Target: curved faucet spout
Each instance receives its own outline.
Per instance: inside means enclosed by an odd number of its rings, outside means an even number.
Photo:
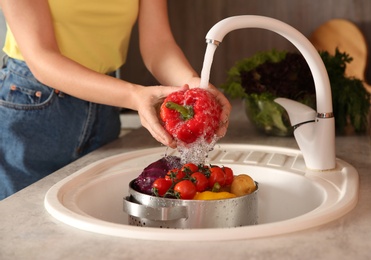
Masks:
[[[234,30],[246,28],[256,28],[267,29],[277,33],[289,40],[301,53],[307,62],[313,77],[316,91],[317,113],[313,113],[313,118],[310,118],[311,124],[303,124],[304,126],[297,128],[294,132],[295,137],[303,155],[307,167],[314,170],[325,170],[334,169],[336,165],[335,154],[335,139],[334,120],[332,110],[332,104],[331,89],[329,80],[325,66],[318,52],[305,36],[301,34],[298,30],[285,23],[275,19],[263,16],[249,15],[242,15],[227,18],[215,24],[209,31],[206,36],[206,41],[209,45],[218,45],[223,39],[225,35]],[[291,104],[288,106],[283,105],[289,113],[297,108],[296,105]],[[290,117],[290,121],[294,120],[296,124],[302,122],[297,122],[299,117],[295,114],[295,119]],[[203,70],[211,66],[205,66],[205,61]],[[205,59],[213,60],[205,55]],[[308,121],[308,114],[304,118]],[[205,72],[208,76],[209,71]]]
[[[242,15],[240,16],[233,16],[220,21],[213,26],[208,32],[206,36],[206,42],[216,44],[221,43],[225,35],[234,30],[246,28],[255,28],[268,29],[281,35],[291,42],[301,53],[306,60],[311,70],[315,83],[316,90],[317,110],[318,113],[332,113],[332,104],[330,84],[326,69],[318,52],[305,36],[294,28],[283,22],[272,18],[262,16],[250,15]]]

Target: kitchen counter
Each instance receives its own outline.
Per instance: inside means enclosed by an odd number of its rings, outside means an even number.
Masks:
[[[337,136],[336,141],[336,156],[351,164],[358,170],[360,179],[359,200],[357,205],[351,212],[340,218],[327,224],[314,228],[289,234],[265,238],[246,240],[211,242],[173,242],[138,240],[114,237],[82,231],[60,222],[47,213],[44,207],[44,196],[50,187],[67,176],[96,161],[117,154],[134,150],[161,146],[149,134],[145,129],[141,128],[131,132],[112,143],[72,163],[34,184],[0,202],[0,259],[145,259],[180,259],[313,259],[371,259],[371,231],[371,145],[369,136]],[[218,143],[235,143],[269,145],[293,148],[297,148],[294,138],[268,137],[256,131],[248,122],[239,102],[234,104],[228,134]]]

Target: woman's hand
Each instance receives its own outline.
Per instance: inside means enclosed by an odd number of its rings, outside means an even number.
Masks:
[[[140,118],[141,123],[150,133],[155,139],[166,146],[173,148],[177,147],[176,141],[164,128],[160,121],[159,116],[159,108],[166,97],[171,93],[176,91],[187,90],[189,87],[186,85],[182,87],[153,86],[149,87],[137,86],[136,97],[135,96],[136,103],[135,101],[132,109],[137,110]]]
[[[177,91],[186,90],[191,87],[198,87],[200,79],[198,78],[194,78],[190,81],[190,85],[187,84],[182,87],[153,86],[149,87],[137,86],[138,90],[135,91],[136,95],[134,104],[132,109],[137,110],[142,124],[156,140],[163,144],[172,148],[176,148],[177,146],[176,140],[165,130],[159,119],[159,108],[166,97],[171,93]],[[219,138],[223,137],[227,131],[229,121],[229,117],[231,110],[231,106],[228,100],[217,88],[210,84],[209,85],[207,90],[211,92],[222,106],[222,110],[219,129],[216,133]]]
[[[132,108],[138,111],[142,125],[147,129],[156,140],[163,144],[172,148],[176,148],[177,146],[176,140],[167,132],[161,123],[159,117],[159,108],[165,98],[171,93],[176,91],[187,90],[190,86],[187,84],[182,87],[171,87],[157,86],[147,87],[137,86],[138,90],[136,92],[135,104]],[[229,102],[223,94],[212,85],[210,84],[207,90],[213,94],[222,107],[222,111],[221,115],[219,128],[216,133],[219,138],[223,137],[227,131],[231,106]],[[199,79],[195,78],[190,81],[191,86],[198,86]]]
[[[229,118],[231,111],[231,105],[227,98],[215,87],[213,85],[209,84],[208,89],[216,98],[221,105],[222,106],[222,110],[220,119],[220,123],[219,128],[216,134],[219,138],[224,137],[227,131],[229,123]]]

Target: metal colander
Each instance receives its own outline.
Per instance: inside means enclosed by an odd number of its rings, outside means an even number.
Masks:
[[[141,193],[137,191],[133,188],[133,180],[129,185],[129,190],[130,196],[124,198],[123,209],[128,215],[129,225],[150,227],[165,228],[222,228],[237,227],[257,224],[258,220],[258,201],[257,197],[258,191],[258,183],[256,183],[257,189],[251,194],[239,197],[219,200],[186,200],[165,198],[157,197]]]

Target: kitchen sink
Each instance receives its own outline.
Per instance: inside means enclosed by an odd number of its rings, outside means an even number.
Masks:
[[[208,163],[227,166],[232,168],[235,174],[248,174],[259,183],[258,204],[258,224],[231,228],[172,229],[132,226],[128,224],[128,216],[123,210],[123,200],[129,193],[129,182],[138,176],[144,167],[166,155],[177,155],[177,151],[164,147],[144,149],[121,154],[98,161],[72,174],[54,185],[47,193],[45,197],[45,208],[53,217],[66,224],[82,230],[113,236],[138,239],[159,240],[201,241],[246,239],[279,235],[311,228],[324,224],[341,217],[354,208],[357,202],[358,190],[358,174],[355,168],[343,160],[336,159],[336,169],[326,171],[313,171],[306,168],[302,154],[299,150],[279,147],[252,145],[226,144],[217,144],[206,159]]]

